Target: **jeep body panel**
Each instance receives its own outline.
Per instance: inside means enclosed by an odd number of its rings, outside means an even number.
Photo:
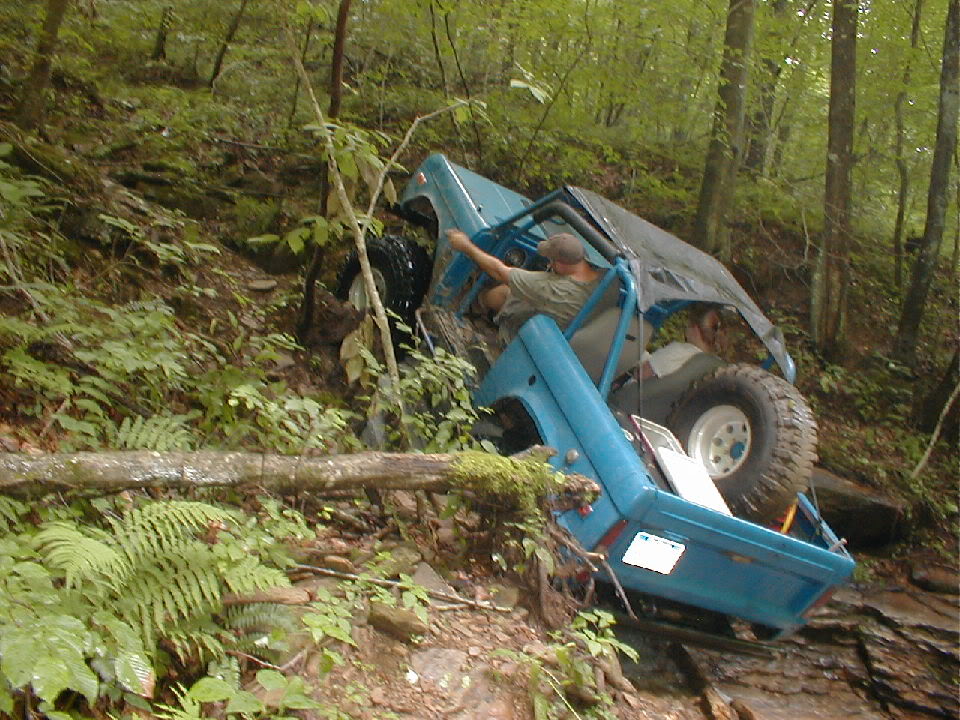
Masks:
[[[519,399],[535,422],[543,442],[559,451],[551,462],[558,470],[577,473],[599,480],[604,494],[589,508],[565,512],[557,519],[590,551],[604,541],[611,567],[622,584],[630,589],[727,614],[789,632],[804,624],[804,613],[828,589],[848,578],[855,564],[849,556],[710,509],[685,500],[657,486],[552,319],[538,315],[527,322],[487,374],[476,394],[477,403],[488,405],[503,397]],[[641,531],[684,545],[683,553],[669,574],[637,567],[623,561],[628,546]],[[837,541],[826,526],[818,528],[827,543]]]

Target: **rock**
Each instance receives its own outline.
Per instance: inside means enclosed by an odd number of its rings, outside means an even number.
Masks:
[[[241,316],[240,321],[242,325],[254,330],[259,330],[263,328],[263,320],[257,316],[248,314]]]
[[[393,607],[379,602],[370,602],[368,621],[375,628],[403,642],[409,642],[413,636],[426,634],[429,630],[429,625],[425,623],[411,611],[404,608]]]
[[[422,561],[417,567],[412,579],[416,584],[420,585],[429,590],[450,595],[457,595],[454,590],[431,566]],[[444,603],[450,602],[431,598],[431,604]]]
[[[382,560],[379,565],[380,574],[386,578],[396,577],[401,574],[412,575],[415,569],[422,558],[419,552],[408,545],[401,544],[389,549],[389,556]]]
[[[274,365],[273,372],[284,370],[295,365],[296,361],[293,357],[285,353],[278,352],[274,360]]]
[[[811,480],[822,515],[839,537],[847,539],[851,547],[862,548],[886,544],[898,538],[905,529],[903,521],[908,508],[906,504],[880,494],[874,490],[854,483],[822,468],[815,468]]]
[[[276,288],[279,283],[273,279],[260,279],[249,282],[247,286],[248,289],[259,292],[268,292]]]
[[[355,573],[356,569],[353,563],[346,557],[335,555],[326,555],[321,558],[318,564],[322,567],[340,572],[349,573]]]
[[[955,570],[936,565],[930,566],[923,566],[915,565],[911,567],[910,580],[919,587],[932,592],[956,595],[960,593],[960,574]]]
[[[737,714],[728,704],[718,691],[711,687],[707,687],[703,692],[701,698],[701,702],[707,717],[713,720],[738,720]]]
[[[514,608],[517,604],[519,600],[519,589],[513,585],[496,584],[492,584],[489,589],[491,601],[498,606],[508,608]]]
[[[462,688],[465,675],[461,669],[467,659],[467,654],[461,650],[441,648],[429,648],[412,654],[410,660],[411,668],[418,674],[421,683],[429,684],[444,690]]]

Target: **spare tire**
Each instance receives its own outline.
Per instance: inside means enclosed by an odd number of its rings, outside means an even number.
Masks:
[[[375,284],[385,309],[394,313],[406,324],[412,327],[415,312],[424,298],[431,271],[430,257],[426,251],[414,242],[402,237],[390,235],[367,240],[367,254]],[[370,310],[357,252],[353,250],[338,278],[337,298],[351,302],[359,311]],[[396,337],[395,342],[404,341],[408,338]]]
[[[816,457],[817,428],[811,409],[796,388],[784,380],[753,365],[736,364],[722,367],[698,381],[682,395],[674,406],[667,423],[690,457],[700,461],[714,480],[718,489],[735,515],[764,524],[774,521],[808,485]]]

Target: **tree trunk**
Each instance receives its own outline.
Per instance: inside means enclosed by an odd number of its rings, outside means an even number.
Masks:
[[[343,64],[347,24],[349,17],[351,0],[341,0],[336,23],[330,73],[330,100],[327,117],[332,122],[338,117],[341,105],[342,91]],[[310,263],[305,273],[303,298],[296,330],[301,343],[305,340],[313,326],[316,301],[316,283],[323,266],[324,249],[315,244]],[[329,171],[325,170],[320,177],[320,199],[319,216],[327,217],[330,190]]]
[[[954,353],[936,386],[925,396],[919,405],[915,417],[916,425],[921,431],[929,433],[933,432],[949,398],[952,390],[960,380],[960,347]],[[953,417],[946,418],[947,422],[946,435],[955,434],[951,431],[957,424],[957,411],[955,407],[952,413]]]
[[[42,122],[46,91],[49,84],[53,58],[58,40],[59,30],[70,0],[48,0],[45,19],[38,41],[33,64],[29,75],[23,86],[22,96],[14,116],[14,122],[22,129],[29,132],[38,129]]]
[[[813,281],[811,304],[811,322],[814,342],[820,351],[829,359],[838,359],[843,356],[845,339],[845,321],[849,281],[851,176],[853,164],[856,74],[856,41],[858,17],[857,0],[835,0],[833,5],[831,75],[828,142],[824,210],[824,230]]]
[[[904,108],[907,98],[907,89],[910,85],[912,56],[919,44],[920,23],[923,0],[915,0],[911,34],[911,54],[904,68],[902,79],[902,86],[895,101],[894,112],[896,126],[895,151],[895,161],[899,181],[897,211],[892,242],[895,262],[894,276],[895,286],[899,292],[902,286],[903,244],[904,222],[909,193],[909,176],[907,162],[904,153]]]
[[[224,59],[230,44],[233,40],[239,28],[243,15],[248,4],[249,0],[241,0],[241,4],[237,13],[234,17],[216,56],[211,76],[207,84],[212,88],[222,69]]]
[[[301,84],[299,74],[296,73],[294,89],[292,95],[291,106],[288,121],[288,129],[293,127],[299,102],[299,95]],[[314,20],[311,18],[307,20],[304,35],[304,40],[300,56],[301,63],[306,63],[314,27]]]
[[[764,57],[761,63],[764,71],[763,78],[759,84],[759,105],[747,120],[747,148],[745,152],[744,165],[749,172],[759,176],[763,173],[769,144],[777,86],[783,66],[784,57]],[[774,24],[782,23],[788,6],[787,0],[774,0],[771,6]]]
[[[154,61],[159,61],[166,58],[166,44],[168,32],[173,18],[173,7],[169,5],[163,8],[159,25],[155,38],[153,50],[151,54],[150,59]]]
[[[922,242],[914,262],[910,287],[904,302],[894,347],[894,356],[911,366],[915,362],[920,323],[924,313],[926,301],[940,252],[944,230],[951,161],[957,145],[958,123],[960,116],[960,0],[950,0],[945,28],[941,74],[937,132],[929,185],[927,214]]]
[[[742,148],[744,124],[746,89],[754,23],[754,0],[730,0],[724,44],[724,50],[711,140],[708,150],[701,187],[694,231],[694,242],[703,250],[726,259],[730,254],[723,227],[734,184]]]
[[[540,471],[543,461],[551,452],[536,446],[519,457],[506,458],[479,452],[444,454],[405,454],[372,452],[321,457],[288,456],[237,452],[204,451],[185,453],[163,453],[143,451],[33,455],[0,453],[0,494],[20,496],[40,496],[49,493],[81,490],[112,493],[124,490],[154,488],[177,489],[212,487],[250,488],[259,491],[333,491],[365,488],[414,490],[442,490],[457,487],[479,490],[504,486],[503,476],[515,476],[520,488],[525,479]],[[589,478],[572,474],[563,476],[565,491],[584,497],[595,494],[599,488]]]

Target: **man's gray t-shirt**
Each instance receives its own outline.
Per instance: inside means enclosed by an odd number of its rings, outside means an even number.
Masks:
[[[496,320],[500,328],[500,335],[505,343],[513,339],[524,322],[536,314],[543,313],[553,318],[562,330],[567,326],[583,306],[600,280],[585,282],[551,272],[531,271],[515,268],[510,271],[508,278],[510,293]]]

